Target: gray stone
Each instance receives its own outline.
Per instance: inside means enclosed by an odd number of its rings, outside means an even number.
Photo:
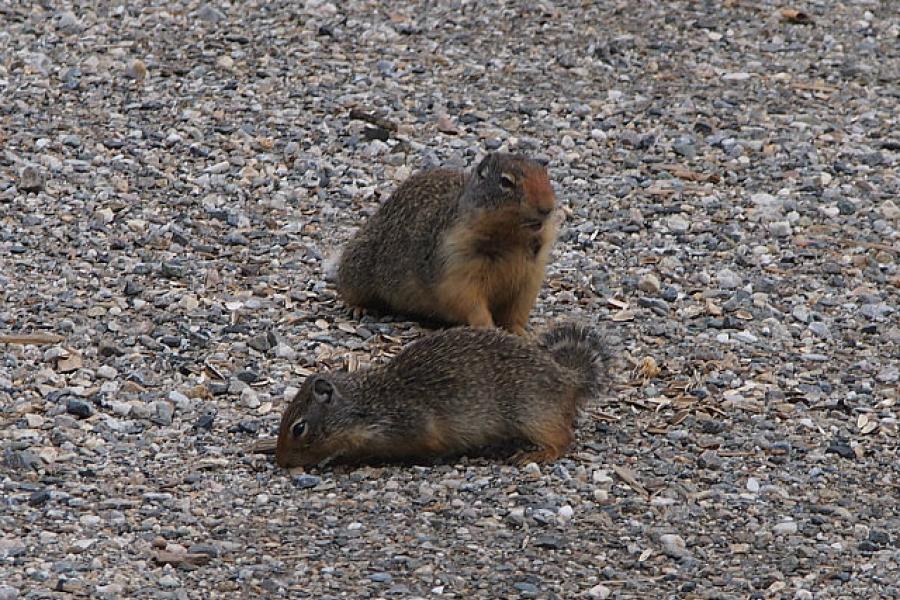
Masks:
[[[4,558],[15,557],[24,555],[27,549],[26,545],[22,541],[21,539],[13,537],[13,538],[4,537],[0,539],[0,558]]]
[[[200,20],[211,23],[217,23],[227,19],[227,16],[220,10],[210,4],[205,4],[196,12],[196,17]]]
[[[682,234],[688,231],[690,224],[688,220],[678,214],[670,216],[667,220],[667,225],[670,231],[676,234]]]
[[[638,288],[643,291],[649,294],[654,295],[658,294],[660,290],[660,281],[653,273],[647,273],[641,277],[638,283]]]
[[[17,186],[20,191],[25,192],[32,193],[41,191],[44,186],[44,177],[40,168],[34,165],[27,165],[20,171]]]

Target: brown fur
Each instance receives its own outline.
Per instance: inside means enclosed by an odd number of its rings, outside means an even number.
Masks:
[[[592,330],[574,325],[557,325],[533,341],[500,330],[460,327],[433,334],[407,346],[389,363],[369,370],[308,377],[283,415],[277,443],[276,458],[280,466],[313,465],[332,459],[354,460],[419,459],[460,453],[496,443],[519,439],[534,444],[538,449],[519,455],[518,462],[558,460],[574,440],[573,424],[582,405],[599,391],[610,355],[603,342]]]
[[[346,301],[353,306],[393,310],[457,324],[485,327],[497,325],[519,334],[523,333],[544,277],[546,264],[558,229],[558,215],[554,215],[555,198],[545,167],[521,156],[490,154],[469,174],[447,169],[436,169],[418,173],[402,184],[393,195],[345,247],[338,273],[338,289]]]

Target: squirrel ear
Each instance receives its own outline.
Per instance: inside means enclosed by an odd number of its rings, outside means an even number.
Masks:
[[[489,154],[480,162],[476,168],[476,171],[479,178],[483,179],[487,178],[490,169],[493,156],[492,154]]]
[[[313,397],[317,402],[324,403],[328,403],[332,400],[334,393],[334,387],[331,382],[324,378],[316,376],[312,384]]]

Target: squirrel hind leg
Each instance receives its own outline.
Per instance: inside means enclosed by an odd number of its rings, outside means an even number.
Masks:
[[[520,466],[524,466],[532,462],[539,463],[547,463],[557,461],[574,442],[574,434],[571,423],[562,418],[535,421],[522,428],[522,434],[525,439],[538,447],[536,451],[522,451],[515,454],[512,461]]]

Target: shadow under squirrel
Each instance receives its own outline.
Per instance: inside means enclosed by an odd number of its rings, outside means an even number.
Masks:
[[[391,310],[452,323],[483,327],[499,326],[522,335],[543,281],[548,256],[560,223],[555,214],[555,196],[544,165],[523,156],[493,153],[485,157],[470,173],[446,168],[429,169],[415,174],[403,182],[347,244],[341,255],[337,275],[337,289],[348,304],[359,307]]]
[[[506,441],[521,440],[537,445],[537,450],[517,454],[517,463],[548,462],[558,459],[574,441],[574,422],[582,406],[605,386],[610,353],[600,335],[586,326],[569,323],[555,325],[533,340],[496,329],[461,327],[436,332],[408,345],[389,363],[353,373],[342,372],[309,376],[283,414],[277,439],[276,460],[281,467],[312,466],[336,459],[350,461],[415,459],[451,455]]]

